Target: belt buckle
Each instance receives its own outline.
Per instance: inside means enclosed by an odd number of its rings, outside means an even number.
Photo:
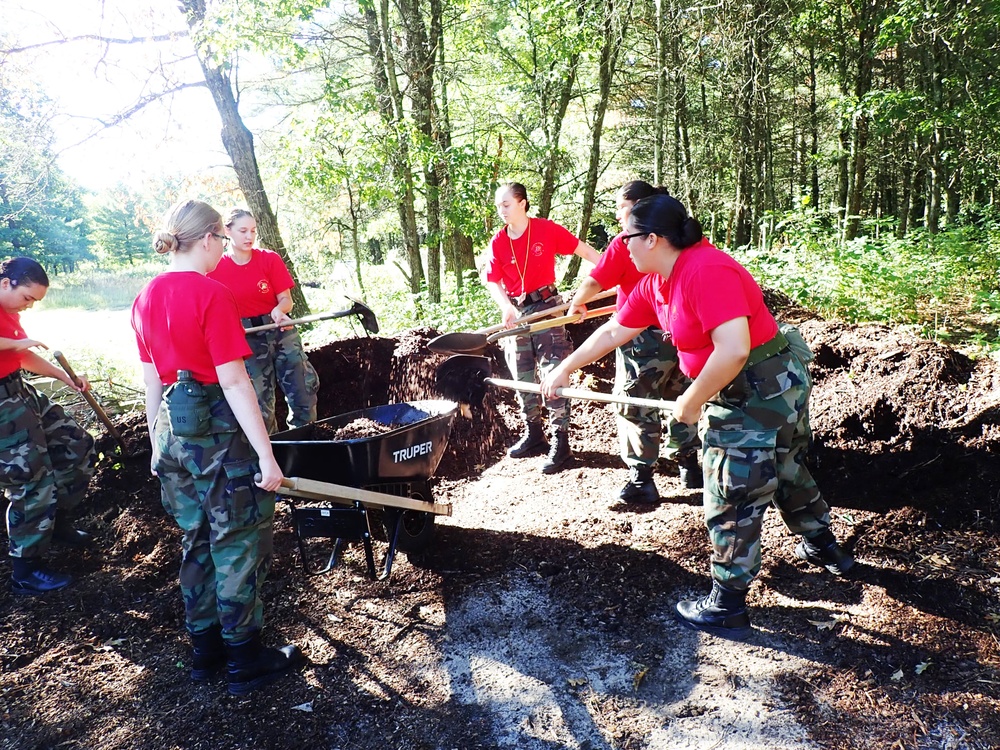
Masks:
[[[526,293],[522,292],[522,293],[514,298],[518,307],[523,306],[527,297]]]

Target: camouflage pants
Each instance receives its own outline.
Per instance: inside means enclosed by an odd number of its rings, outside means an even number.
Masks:
[[[269,434],[277,431],[275,412],[276,386],[280,387],[288,406],[287,424],[289,428],[299,427],[317,420],[317,394],[319,387],[318,375],[306,356],[299,333],[294,328],[284,331],[276,329],[248,335],[247,340],[253,352],[245,361],[246,369],[253,383],[263,418]]]
[[[830,525],[829,509],[804,463],[810,432],[807,407],[811,383],[807,365],[789,348],[742,373],[703,409],[699,426],[703,444],[704,500],[705,518],[713,548],[711,560],[713,578],[735,589],[746,589],[760,570],[761,556],[760,532],[765,510],[773,503],[790,532],[813,538]]]
[[[56,512],[69,512],[83,501],[96,461],[93,438],[57,404],[27,383],[10,386],[9,395],[0,401],[0,486],[8,499],[7,522],[10,557],[43,558],[49,548]]]
[[[534,384],[536,368],[540,376],[547,374],[572,352],[572,345],[564,326],[559,326],[524,336],[503,337],[505,358],[512,376],[516,380]],[[570,406],[566,399],[559,398],[545,402],[549,415],[550,428],[553,432],[568,431],[570,421]],[[521,412],[526,422],[540,422],[542,418],[542,397],[537,394],[517,392],[517,397]],[[557,295],[542,302],[527,305],[519,310],[520,315],[526,315],[561,304],[561,297]]]
[[[637,398],[667,399],[676,398],[691,382],[679,369],[676,347],[663,341],[663,331],[651,326],[623,346],[616,349],[616,371],[614,393]],[[667,424],[667,437],[663,446],[664,456],[672,460],[678,453],[697,450],[699,445],[696,427],[676,422],[670,412],[652,408],[624,405],[616,405],[620,451],[623,461],[631,468],[652,467],[660,453],[662,425]]]
[[[161,403],[156,422],[156,443],[152,465],[161,483],[161,503],[183,532],[180,583],[188,632],[200,632],[218,623],[227,642],[241,642],[263,627],[263,612],[260,592],[271,565],[275,495],[254,485],[253,477],[259,470],[259,460],[224,399],[213,401],[210,434],[194,437],[177,437],[172,433],[165,403]]]

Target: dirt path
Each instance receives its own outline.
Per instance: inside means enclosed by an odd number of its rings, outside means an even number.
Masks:
[[[400,555],[386,584],[367,579],[360,549],[353,548],[328,576],[304,576],[286,509],[277,516],[275,564],[267,588],[268,637],[296,641],[310,657],[310,667],[245,700],[229,697],[221,681],[193,686],[186,678],[188,655],[176,582],[178,535],[159,507],[158,488],[148,472],[147,440],[141,418],[122,427],[138,456],[123,462],[106,453],[83,524],[97,535],[93,550],[61,552],[61,565],[80,574],[76,586],[46,598],[22,601],[0,588],[0,749],[333,748],[340,750],[486,748],[627,750],[681,748],[903,748],[969,750],[1000,747],[1000,567],[996,555],[1000,518],[1000,369],[884,328],[809,322],[802,327],[815,349],[815,475],[834,507],[836,530],[860,560],[858,574],[843,582],[793,559],[794,544],[773,512],[765,520],[763,569],[750,594],[755,633],[746,644],[733,644],[681,628],[670,615],[675,601],[707,591],[707,547],[698,494],[685,490],[667,468],[656,479],[665,503],[642,512],[613,500],[627,474],[616,457],[614,419],[602,406],[575,406],[572,466],[554,477],[540,474],[541,457],[516,461],[501,456],[517,420],[507,394],[493,393],[473,421],[457,421],[434,495],[455,511],[438,521],[433,545],[423,554]],[[340,342],[311,353],[324,381],[322,416],[421,395],[437,361],[420,350],[426,331],[398,340]],[[591,370],[587,386],[607,390],[607,366]]]

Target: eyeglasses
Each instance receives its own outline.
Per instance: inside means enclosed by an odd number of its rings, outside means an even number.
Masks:
[[[637,232],[633,233],[622,235],[622,241],[626,243],[631,239],[635,237],[644,236],[649,236],[653,232]]]
[[[220,240],[224,248],[227,248],[230,242],[230,238],[228,236],[215,233],[211,232],[210,234],[214,237]]]

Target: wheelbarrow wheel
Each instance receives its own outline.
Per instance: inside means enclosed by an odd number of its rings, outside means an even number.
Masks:
[[[433,536],[435,519],[435,515],[429,512],[405,510],[402,514],[396,548],[408,554],[422,552],[427,548]],[[414,499],[432,502],[433,500],[429,484],[424,484],[412,486],[409,496]],[[387,537],[391,538],[395,525],[394,513],[383,513],[382,521]]]

